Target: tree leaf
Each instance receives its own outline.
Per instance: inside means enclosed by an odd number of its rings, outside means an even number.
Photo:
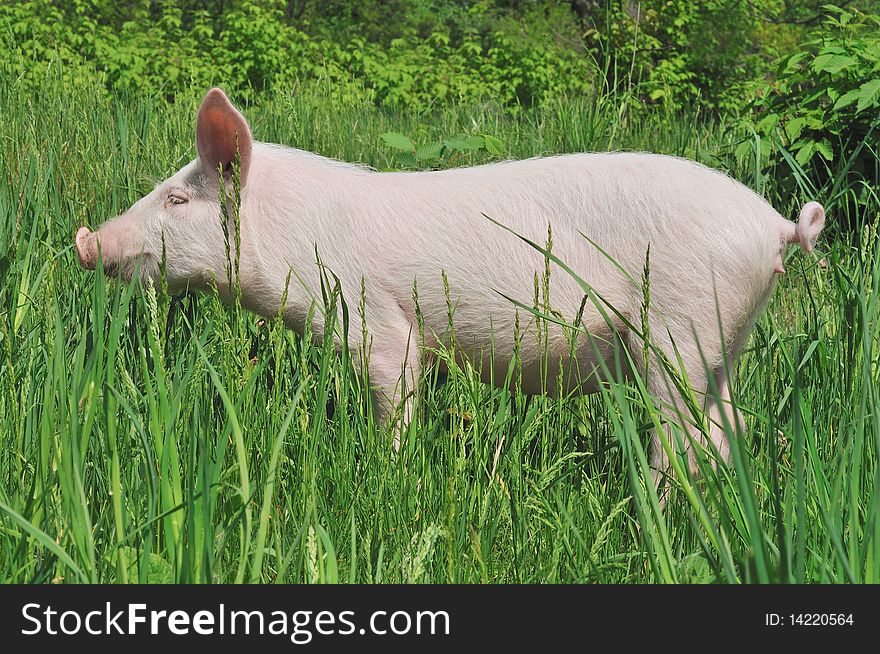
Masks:
[[[815,143],[815,151],[823,157],[827,161],[833,161],[834,157],[834,152],[831,146],[829,141],[826,139],[822,139],[824,140]]]
[[[807,52],[798,52],[781,60],[777,73],[779,76],[788,75],[796,71],[800,62],[807,56]]]
[[[485,147],[485,141],[483,137],[475,135],[476,136],[471,136],[465,139],[463,144],[462,149],[467,150],[477,150],[481,149]]]
[[[875,106],[880,98],[880,78],[869,81],[861,85],[859,89],[858,98],[857,113],[867,108]]]
[[[430,161],[438,159],[442,156],[443,144],[435,142],[426,144],[417,149],[415,153],[415,158],[419,161]]]
[[[779,114],[772,113],[765,116],[757,123],[756,128],[758,132],[767,135],[778,123],[780,118]]]
[[[847,68],[856,64],[856,61],[847,56],[839,54],[823,54],[816,57],[813,63],[813,68],[817,71],[835,74]]]
[[[838,98],[833,107],[833,110],[840,110],[854,103],[859,97],[860,89],[852,89]]]
[[[466,138],[463,134],[459,134],[445,141],[444,144],[447,148],[455,151],[459,151],[463,149]]]
[[[397,160],[401,166],[406,167],[413,168],[418,167],[418,161],[412,153],[407,152],[403,152],[397,155]]]
[[[380,135],[380,138],[390,147],[399,150],[413,152],[416,148],[412,141],[406,136],[400,133],[388,132]]]
[[[481,135],[484,140],[485,149],[491,154],[497,156],[502,156],[502,149],[503,145],[501,140],[493,136],[486,134]]]
[[[816,142],[810,141],[798,150],[795,158],[798,164],[803,167],[812,159],[815,150]]]
[[[735,148],[735,156],[741,160],[748,156],[752,155],[752,159],[754,159],[752,152],[752,141],[748,140],[744,140]]]
[[[801,117],[797,117],[792,119],[785,124],[785,132],[790,141],[796,140],[802,133],[805,122],[805,118]]]

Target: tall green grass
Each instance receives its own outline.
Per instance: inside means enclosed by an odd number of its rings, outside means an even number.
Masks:
[[[304,338],[208,295],[169,298],[158,289],[122,284],[79,269],[71,237],[80,224],[95,225],[121,211],[193,156],[192,123],[202,88],[170,105],[150,98],[105,99],[90,88],[48,79],[40,95],[26,97],[11,78],[0,76],[0,579],[11,582],[148,582],[875,582],[880,580],[880,501],[877,482],[880,277],[875,229],[821,243],[828,267],[796,252],[738,367],[735,397],[746,427],[735,443],[731,467],[713,467],[703,455],[701,482],[679,466],[664,511],[650,484],[645,452],[648,429],[658,417],[654,402],[640,384],[608,384],[600,395],[557,399],[524,396],[484,386],[446,351],[451,374],[444,384],[431,369],[415,421],[395,455],[389,433],[374,422],[362,379],[329,339]],[[425,141],[470,131],[496,135],[510,158],[580,150],[641,149],[691,157],[730,171],[790,215],[807,197],[778,197],[774,183],[731,155],[741,134],[688,116],[631,114],[618,96],[574,99],[513,115],[485,106],[447,108],[430,115],[390,114],[370,107],[330,104],[319,88],[269,98],[247,111],[256,137],[386,169],[395,165],[378,134],[395,130]],[[857,206],[862,224],[877,216],[876,195]]]

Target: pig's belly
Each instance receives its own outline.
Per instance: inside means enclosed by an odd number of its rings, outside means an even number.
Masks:
[[[514,339],[486,333],[476,339],[473,330],[461,330],[471,338],[456,335],[455,350],[458,364],[470,363],[479,374],[482,382],[500,387],[508,386],[512,389],[519,386],[525,394],[552,394],[578,392],[586,394],[597,392],[601,381],[607,377],[606,370],[614,375],[618,367],[615,358],[621,356],[621,336],[617,329],[599,321],[588,328],[588,334],[578,333],[572,344],[558,325],[549,324],[549,332],[542,331],[539,345],[539,334],[534,324],[525,327],[520,340],[519,356],[521,375],[515,366],[511,369],[515,354]],[[438,339],[426,339],[429,362],[437,357],[430,352],[437,349],[439,339],[448,352],[452,347],[449,337],[445,334]],[[445,371],[447,364],[441,359],[434,362]]]

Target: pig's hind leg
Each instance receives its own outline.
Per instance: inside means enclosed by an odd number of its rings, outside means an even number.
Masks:
[[[730,462],[730,441],[729,434],[738,435],[743,433],[743,426],[740,415],[733,402],[730,388],[732,384],[735,366],[735,360],[732,356],[726,365],[720,366],[713,371],[714,385],[708,389],[707,400],[708,407],[707,414],[709,422],[710,440],[718,454],[718,458],[726,463]]]
[[[768,285],[768,289],[752,308],[744,307],[742,315],[748,316],[734,332],[732,341],[721,340],[721,347],[724,351],[717,355],[721,363],[712,369],[705,395],[705,413],[708,425],[709,440],[718,459],[712,459],[713,466],[717,461],[730,462],[731,439],[742,435],[744,431],[742,416],[734,403],[731,391],[735,376],[736,363],[757,316],[765,304],[772,287]]]
[[[722,414],[730,408],[730,395],[726,377],[715,373],[705,361],[717,361],[721,354],[701,349],[692,334],[680,333],[677,338],[666,337],[652,343],[659,351],[651,355],[648,373],[648,389],[662,415],[663,434],[655,433],[652,438],[650,462],[654,482],[659,488],[671,468],[667,446],[673,452],[684,452],[690,472],[695,476],[699,475],[696,449],[714,449],[725,461],[729,450]],[[638,366],[643,360],[643,345],[640,338],[630,335],[630,351]],[[717,393],[713,394],[710,389],[710,375],[714,376]],[[640,374],[644,374],[642,363]]]
[[[371,344],[368,365],[374,412],[381,424],[394,426],[394,449],[399,450],[401,434],[405,432],[413,417],[415,393],[420,376],[420,354],[418,344],[417,330],[405,317],[395,303],[395,311],[382,315],[382,320],[370,330],[369,337]]]

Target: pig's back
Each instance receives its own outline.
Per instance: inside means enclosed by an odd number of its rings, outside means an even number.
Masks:
[[[625,306],[639,299],[616,266],[621,266],[635,279],[639,279],[650,242],[652,281],[661,302],[668,285],[703,285],[714,276],[722,287],[719,292],[750,293],[770,280],[781,217],[763,200],[741,184],[704,166],[672,157],[637,153],[615,153],[560,156],[425,173],[375,173],[366,191],[376,195],[363,201],[370,204],[380,197],[384,212],[363,217],[372,223],[364,227],[365,243],[378,266],[375,272],[380,278],[388,270],[385,281],[400,298],[409,298],[413,278],[429,292],[420,295],[440,301],[440,270],[445,271],[460,314],[509,311],[512,306],[494,290],[527,302],[534,296],[534,275],[544,270],[544,256],[484,217],[483,213],[525,237],[545,246],[552,225],[553,252],[609,300]],[[551,303],[572,318],[584,295],[578,284],[557,268],[551,281]]]
[[[639,282],[650,244],[651,305],[672,324],[685,325],[695,315],[714,315],[717,296],[724,324],[739,324],[751,314],[755,298],[763,297],[773,278],[774,260],[780,248],[782,219],[768,204],[744,186],[715,171],[689,161],[657,155],[634,153],[569,155],[434,172],[379,173],[281,147],[259,144],[252,165],[249,200],[262,218],[259,241],[265,250],[284,250],[285,262],[314,262],[316,247],[324,264],[338,274],[353,306],[363,278],[373,327],[400,309],[413,321],[412,286],[416,279],[422,312],[429,330],[442,335],[446,327],[447,305],[441,273],[446,272],[458,340],[484,347],[490,339],[512,338],[516,307],[501,294],[531,304],[546,262],[542,254],[483,216],[488,215],[513,231],[543,246],[552,225],[552,251],[622,313],[637,320],[643,293],[620,269]],[[552,264],[550,306],[573,321],[585,294],[573,278]],[[287,267],[266,273],[285,277]]]

